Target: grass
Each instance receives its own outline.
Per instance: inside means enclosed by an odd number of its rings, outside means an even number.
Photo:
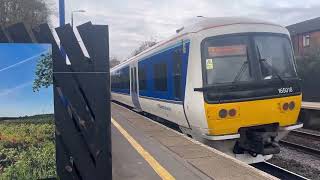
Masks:
[[[52,115],[45,115],[41,116],[37,116],[20,118],[18,119],[4,120],[0,121],[0,180],[14,179],[18,180],[31,179],[38,179],[52,177],[56,177],[55,166],[55,159],[54,124]]]

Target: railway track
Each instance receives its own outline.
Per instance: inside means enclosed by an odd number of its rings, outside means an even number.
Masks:
[[[295,135],[300,137],[309,138],[315,140],[320,141],[320,136],[319,134],[315,134],[307,132],[300,131],[296,130],[294,130],[290,132],[290,134]]]
[[[280,144],[284,145],[288,147],[291,147],[298,150],[302,151],[306,153],[320,157],[320,150],[315,148],[310,147],[303,145],[288,141],[284,140],[280,140]],[[290,134],[297,136],[302,137],[306,139],[310,139],[315,140],[320,142],[320,135],[316,134],[309,133],[300,131],[291,131]]]
[[[308,178],[302,176],[292,172],[280,167],[275,165],[268,162],[259,162],[261,163],[252,164],[252,166],[256,168],[274,176],[282,180],[308,180]]]
[[[302,151],[312,155],[319,156],[320,158],[320,150],[313,148],[302,145],[287,141],[282,140],[281,139],[280,144],[282,144],[286,146],[294,148],[298,150],[302,150]]]

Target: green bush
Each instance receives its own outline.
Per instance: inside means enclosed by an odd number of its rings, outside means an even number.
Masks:
[[[39,147],[31,147],[26,150],[21,152],[18,156],[17,161],[12,165],[6,168],[3,173],[0,177],[3,179],[27,179],[25,180],[32,179],[37,179],[49,177],[56,177],[55,166],[55,147],[53,143],[47,143]]]
[[[308,78],[312,78],[313,75],[317,75],[315,74],[318,73],[320,73],[320,49],[314,49],[312,50],[311,50],[303,56],[297,57],[296,58],[297,65],[297,69],[299,77],[303,80]]]
[[[37,179],[51,177],[56,177],[55,166],[55,155],[54,132],[54,124],[51,116],[51,120],[46,119],[42,122],[39,118],[33,119],[6,121],[0,122],[0,180],[18,180]]]

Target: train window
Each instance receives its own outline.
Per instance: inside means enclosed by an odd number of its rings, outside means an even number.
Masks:
[[[125,67],[127,68],[122,69],[121,76],[122,82],[121,80],[121,85],[122,89],[130,89],[130,82],[129,71],[129,67]]]
[[[112,73],[111,78],[111,88],[113,91],[116,87],[116,82],[115,75],[116,74]]]
[[[204,58],[203,59],[203,63],[206,76],[205,78],[207,82],[205,83],[209,84],[231,83],[239,81],[249,81],[255,79],[251,76],[250,71],[248,53],[247,55],[249,41],[247,36],[230,36],[228,37],[221,37],[209,39],[204,42],[203,51]]]
[[[121,69],[113,73],[112,72],[111,79],[111,86],[112,90],[117,89],[126,89],[126,90],[130,88],[129,70],[129,68],[128,67]]]
[[[139,90],[146,90],[147,86],[146,72],[146,68],[145,65],[141,65],[139,64],[138,74],[139,82]]]
[[[290,42],[288,38],[279,36],[271,35],[258,35],[254,37],[258,59],[260,63],[261,71],[263,79],[276,79],[280,77],[285,78],[296,77],[296,73],[294,69],[293,58]]]
[[[155,90],[160,91],[167,91],[167,65],[163,63],[159,64],[155,64],[153,65],[154,85]]]

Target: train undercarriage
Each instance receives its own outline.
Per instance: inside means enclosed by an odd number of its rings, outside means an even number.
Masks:
[[[298,124],[293,126],[283,127],[279,127],[279,123],[272,123],[274,124],[261,125],[257,126],[245,127],[239,129],[239,136],[236,138],[232,138],[228,139],[228,137],[236,137],[234,136],[226,136],[226,139],[218,138],[215,139],[210,136],[204,135],[200,135],[199,132],[190,131],[180,127],[183,133],[209,146],[249,164],[261,162],[271,159],[274,154],[280,153],[280,147],[278,142],[289,133],[290,130],[302,127],[302,124]]]

